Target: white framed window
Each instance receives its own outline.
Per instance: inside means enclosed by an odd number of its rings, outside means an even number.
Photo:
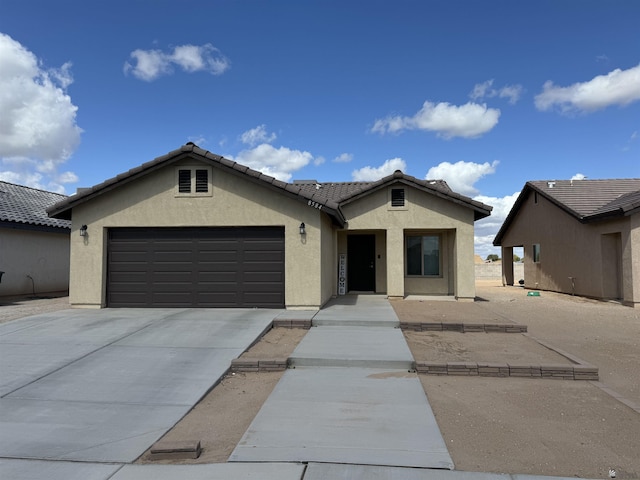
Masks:
[[[211,173],[211,167],[201,166],[188,167],[184,166],[176,169],[176,196],[212,196]]]
[[[441,275],[441,239],[440,235],[408,235],[405,240],[406,256],[406,272],[407,276],[421,276],[436,277]]]

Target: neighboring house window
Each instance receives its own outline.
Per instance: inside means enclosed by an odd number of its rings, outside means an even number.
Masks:
[[[405,190],[402,188],[395,188],[391,190],[391,207],[405,207]]]
[[[408,236],[406,239],[406,249],[407,275],[414,276],[440,276],[440,237],[437,235],[427,235],[425,236]]]
[[[205,195],[211,195],[210,176],[211,170],[208,168],[184,167],[177,170],[177,187],[178,195],[182,196]]]
[[[534,263],[539,263],[540,261],[540,244],[533,244],[533,259]]]

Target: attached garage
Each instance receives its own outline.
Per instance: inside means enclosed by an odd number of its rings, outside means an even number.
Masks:
[[[284,308],[284,227],[217,227],[213,228],[113,228],[108,231],[107,266],[107,307],[186,307],[231,308],[235,307]]]

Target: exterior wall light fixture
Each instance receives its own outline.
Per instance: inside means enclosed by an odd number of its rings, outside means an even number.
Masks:
[[[300,224],[299,231],[300,235],[306,235],[306,227],[304,222]]]
[[[80,235],[80,236],[85,237],[87,234],[87,228],[88,228],[86,224],[84,225],[82,225],[79,231]]]

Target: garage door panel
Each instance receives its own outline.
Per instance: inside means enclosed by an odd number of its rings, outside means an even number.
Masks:
[[[265,307],[284,308],[284,229],[280,227],[244,227],[238,228],[133,228],[113,229],[109,230],[107,304],[112,307],[124,306],[203,307]]]

